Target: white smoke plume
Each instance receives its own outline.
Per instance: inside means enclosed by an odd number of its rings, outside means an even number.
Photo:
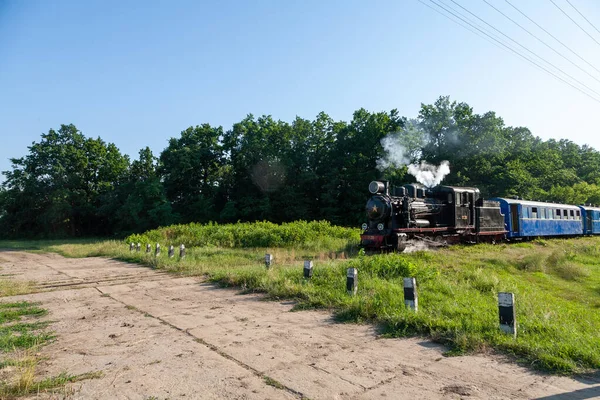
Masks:
[[[450,173],[450,166],[448,161],[444,161],[438,166],[427,163],[423,161],[419,164],[411,163],[406,149],[403,145],[401,136],[398,134],[392,134],[383,138],[381,142],[384,152],[384,156],[377,160],[377,168],[382,171],[391,167],[398,168],[404,166],[408,166],[408,172],[415,177],[417,181],[427,187],[432,187],[440,184],[445,177]]]
[[[444,161],[438,166],[432,165],[423,161],[419,164],[412,164],[408,166],[408,172],[416,178],[418,182],[427,187],[432,187],[438,185],[450,172],[449,161]]]
[[[406,148],[402,145],[400,136],[397,134],[392,134],[385,137],[381,140],[381,144],[384,150],[384,156],[377,160],[377,168],[381,171],[391,167],[395,167],[397,168],[409,164],[410,160],[406,155]]]

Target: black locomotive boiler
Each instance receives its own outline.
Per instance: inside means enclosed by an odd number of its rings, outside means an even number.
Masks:
[[[419,240],[441,245],[445,244],[465,242],[492,242],[504,239],[506,234],[504,218],[498,202],[486,200],[480,197],[480,192],[477,188],[444,186],[439,185],[429,189],[419,184],[408,184],[391,189],[387,181],[372,181],[368,187],[372,195],[366,204],[367,223],[363,224],[361,238],[361,246],[367,250],[390,250],[403,251],[411,241]]]

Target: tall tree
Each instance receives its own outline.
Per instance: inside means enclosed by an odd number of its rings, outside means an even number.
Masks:
[[[113,189],[116,183],[126,175],[129,161],[127,157],[122,155],[114,145],[106,143],[100,139],[87,139],[72,125],[62,125],[58,131],[51,129],[47,134],[43,134],[40,142],[34,142],[29,148],[29,154],[22,158],[12,159],[12,171],[5,171],[6,180],[3,185],[5,191],[4,210],[11,222],[7,224],[11,233],[15,235],[30,235],[35,234],[61,236],[76,236],[98,234],[105,234],[109,228],[96,212],[100,195]]]
[[[180,138],[170,138],[168,147],[160,154],[160,170],[167,197],[172,204],[174,211],[181,215],[183,221],[192,221],[205,222],[213,220],[218,220],[222,205],[216,203],[223,172],[224,162],[224,153],[220,141],[223,135],[222,127],[212,127],[208,123],[194,127],[190,127],[182,132]]]

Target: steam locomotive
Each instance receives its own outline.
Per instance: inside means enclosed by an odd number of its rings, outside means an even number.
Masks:
[[[477,188],[444,186],[439,185],[429,189],[419,184],[408,184],[391,189],[387,181],[374,181],[369,184],[369,190],[372,195],[365,206],[368,222],[362,225],[361,246],[367,250],[388,250],[403,251],[411,241],[421,240],[436,245],[466,242],[492,242],[503,240],[508,232],[505,225],[505,216],[501,213],[500,201],[486,200],[480,197],[480,192]]]

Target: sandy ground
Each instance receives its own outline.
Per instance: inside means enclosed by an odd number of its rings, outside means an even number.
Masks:
[[[333,323],[330,313],[315,311],[291,312],[292,302],[266,302],[258,295],[241,295],[235,290],[221,289],[193,278],[180,278],[130,264],[99,258],[67,259],[55,254],[35,254],[0,251],[0,273],[37,282],[40,293],[4,298],[0,301],[28,300],[41,302],[50,312],[51,328],[57,335],[57,340],[43,348],[42,355],[49,358],[40,364],[40,377],[51,376],[64,372],[75,374],[103,371],[102,378],[73,383],[66,392],[52,398],[93,399],[355,399],[583,399],[600,398],[600,379],[576,379],[538,374],[495,356],[443,357],[444,347],[422,339],[379,339],[371,326]]]

